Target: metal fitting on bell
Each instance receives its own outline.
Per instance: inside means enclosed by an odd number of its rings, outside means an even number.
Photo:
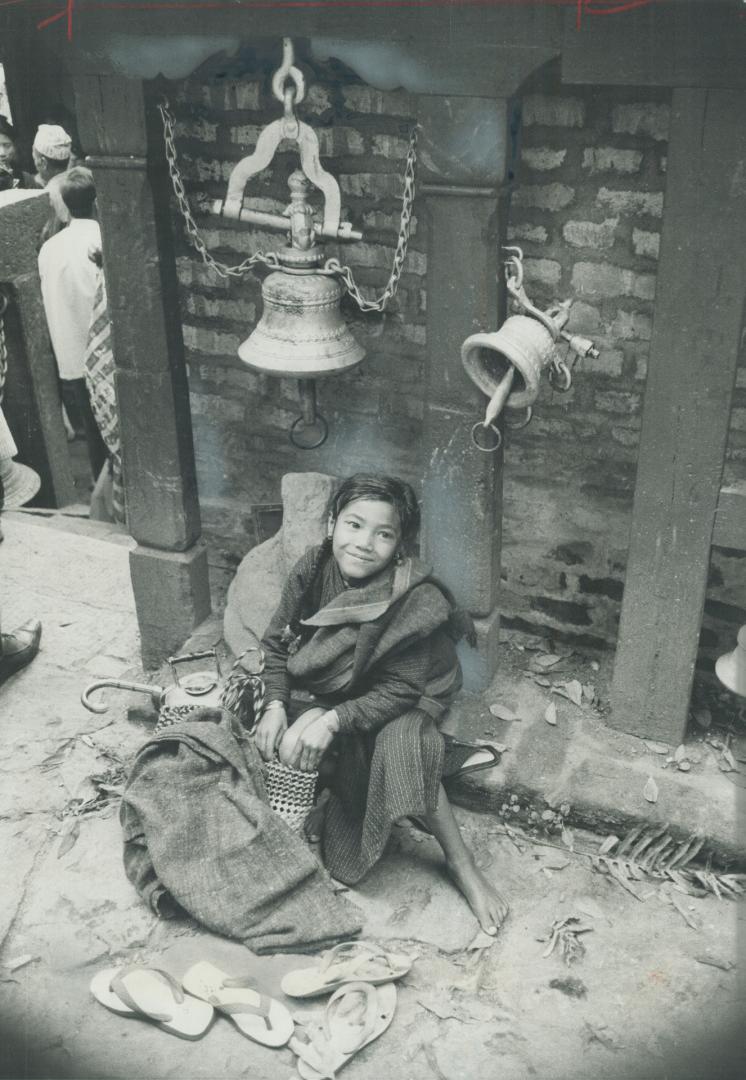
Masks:
[[[719,657],[715,664],[716,675],[724,686],[735,694],[746,697],[746,624],[739,631],[737,638],[737,645],[732,651]]]

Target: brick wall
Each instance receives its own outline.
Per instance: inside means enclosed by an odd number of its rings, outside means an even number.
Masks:
[[[614,645],[622,590],[653,309],[659,240],[663,214],[669,105],[666,93],[598,88],[564,89],[544,83],[524,95],[521,147],[510,219],[510,239],[524,248],[527,290],[539,306],[574,296],[570,327],[593,337],[602,351],[599,359],[579,362],[571,392],[561,395],[544,386],[530,426],[510,436],[506,457],[506,499],[502,606],[507,627],[550,633],[593,646]],[[361,315],[350,301],[343,307],[368,356],[357,371],[318,384],[319,406],[330,422],[330,441],[319,450],[303,454],[290,447],[286,431],[298,412],[295,384],[247,372],[235,352],[255,321],[261,300],[258,278],[227,282],[212,275],[181,238],[178,261],[202,506],[207,535],[232,560],[251,544],[248,515],[253,504],[277,501],[283,472],[309,469],[337,473],[368,467],[390,470],[419,483],[423,372],[427,359],[425,335],[426,283],[425,228],[415,215],[410,251],[395,304],[386,318]],[[319,134],[323,161],[341,183],[344,217],[365,231],[365,242],[327,250],[349,263],[361,285],[378,294],[388,278],[398,228],[403,169],[414,103],[407,93],[373,91],[339,68],[318,65],[301,112]],[[267,79],[204,73],[180,85],[173,97],[179,154],[192,201],[222,196],[234,162],[251,151],[260,128],[279,114]],[[733,600],[746,587],[746,562],[739,553],[715,552],[702,643],[715,652],[746,616]],[[201,218],[208,248],[225,262],[236,263],[252,251],[276,246],[276,235]],[[298,161],[292,154],[279,153],[272,172],[252,180],[248,192],[256,208],[278,211],[286,205],[287,177]],[[746,473],[746,366],[740,371],[726,473],[728,481]]]

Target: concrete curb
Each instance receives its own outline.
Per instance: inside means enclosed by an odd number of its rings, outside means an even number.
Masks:
[[[671,760],[676,749],[610,730],[590,706],[577,706],[526,679],[501,679],[500,691],[462,699],[453,709],[445,728],[461,738],[498,742],[507,748],[498,767],[450,783],[448,792],[455,803],[471,810],[505,815],[508,822],[526,823],[529,813],[565,807],[564,821],[599,833],[623,835],[635,825],[667,826],[674,838],[705,837],[705,848],[718,862],[746,869],[746,801],[743,797],[746,775],[743,771],[721,772],[717,752],[702,736],[686,742],[686,752],[692,771],[681,772]],[[520,721],[501,721],[489,713],[489,703],[508,698],[514,705]],[[552,726],[543,718],[550,699],[557,706],[557,725]],[[649,802],[643,793],[651,777],[657,789],[657,801]],[[510,795],[518,796],[519,811],[510,810]]]

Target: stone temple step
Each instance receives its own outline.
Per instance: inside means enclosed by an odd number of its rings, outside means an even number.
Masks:
[[[16,520],[24,524],[46,528],[56,529],[68,533],[87,536],[103,541],[129,547],[135,547],[135,541],[121,524],[91,520],[88,516],[89,508],[84,504],[72,504],[59,509],[26,508],[15,511],[4,511],[2,520],[9,521]]]

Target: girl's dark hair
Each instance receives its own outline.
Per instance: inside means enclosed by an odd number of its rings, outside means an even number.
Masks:
[[[383,501],[393,506],[397,512],[400,524],[403,544],[409,544],[416,538],[420,524],[420,511],[414,491],[408,483],[396,477],[379,474],[357,473],[343,481],[329,501],[328,512],[335,521],[344,508],[355,500],[364,499]]]
[[[0,135],[4,135],[15,144],[17,135],[14,128],[4,115],[0,115]]]

